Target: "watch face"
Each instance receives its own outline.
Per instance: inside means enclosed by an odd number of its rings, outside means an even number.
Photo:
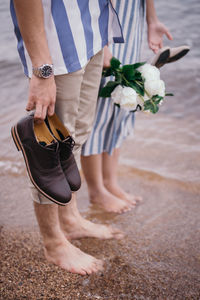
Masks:
[[[49,65],[44,65],[41,69],[41,74],[43,78],[47,78],[51,76],[53,72],[53,70],[51,66]]]

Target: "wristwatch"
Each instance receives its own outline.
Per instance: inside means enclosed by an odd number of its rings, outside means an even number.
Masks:
[[[40,66],[35,68],[33,66],[32,70],[33,74],[38,77],[46,79],[52,76],[53,74],[53,65],[51,64],[44,64]]]

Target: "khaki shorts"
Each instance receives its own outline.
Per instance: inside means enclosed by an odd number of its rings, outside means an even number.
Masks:
[[[74,155],[79,168],[80,170],[80,158],[81,148],[91,131],[94,119],[96,106],[99,87],[101,78],[103,59],[103,50],[102,50],[92,57],[84,68],[72,73],[56,76],[55,78],[57,90],[56,101],[56,112],[75,140]],[[52,204],[54,203],[40,193],[37,190],[32,184],[30,184],[32,197],[33,201],[42,204]]]

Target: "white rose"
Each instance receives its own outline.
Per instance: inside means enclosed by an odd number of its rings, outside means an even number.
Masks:
[[[145,64],[137,69],[139,70],[137,71],[141,72],[142,76],[145,80],[145,81],[150,80],[159,80],[160,78],[160,73],[159,69],[154,66],[153,66],[149,64]]]
[[[166,96],[165,95],[165,84],[163,80],[160,80],[160,87],[158,95],[162,97]]]
[[[137,104],[137,95],[136,91],[132,88],[128,87],[124,87],[122,91],[122,97],[120,105],[125,109],[128,110],[135,110],[137,106],[138,102]]]
[[[137,106],[137,94],[135,90],[129,87],[127,87],[117,86],[113,92],[112,92],[111,96],[115,103],[119,104],[121,107],[127,110],[135,110]]]
[[[116,87],[115,88],[111,94],[112,99],[113,99],[116,104],[120,104],[120,102],[121,100],[123,87],[120,85],[119,85]]]
[[[145,81],[144,86],[145,89],[147,93],[151,97],[155,95],[160,95],[158,96],[164,97],[165,93],[165,85],[163,81],[164,80],[147,80],[149,81]]]

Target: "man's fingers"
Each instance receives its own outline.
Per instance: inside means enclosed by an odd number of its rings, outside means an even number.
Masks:
[[[48,111],[48,115],[52,116],[54,114],[55,108],[55,102],[53,102],[55,101],[51,102],[51,104],[47,105],[47,104],[45,105],[40,103],[36,103],[35,110],[34,118],[37,120],[43,121],[46,117]]]
[[[35,115],[34,113],[34,118],[39,120],[43,120],[42,115],[43,117],[43,108],[41,104],[37,103],[36,106]]]
[[[47,110],[49,114],[53,114],[54,113],[54,109],[56,98],[56,87],[55,82],[53,76],[48,79],[42,79],[38,78],[35,76],[33,76],[30,81],[29,99],[28,102],[27,106],[27,110],[30,110],[35,109],[35,111],[34,116],[35,120],[42,121],[46,118]]]
[[[47,107],[45,106],[43,106],[42,110],[42,114],[41,119],[44,120],[45,120],[47,113]]]
[[[26,110],[29,111],[33,110],[35,108],[35,104],[34,101],[29,99],[27,105],[26,106]]]
[[[55,103],[51,103],[48,108],[48,115],[51,116],[54,114],[55,110]]]

